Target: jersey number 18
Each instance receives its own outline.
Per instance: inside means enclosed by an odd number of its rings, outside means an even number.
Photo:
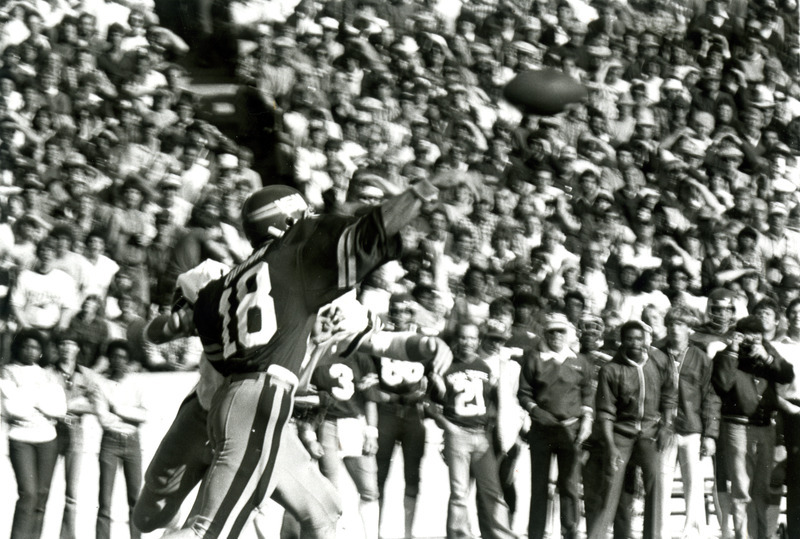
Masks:
[[[274,301],[271,295],[271,280],[265,262],[259,262],[238,277],[235,287],[235,297],[233,287],[225,289],[220,300],[220,313],[223,317],[223,354],[226,359],[236,354],[238,349],[248,350],[268,343],[277,329]]]

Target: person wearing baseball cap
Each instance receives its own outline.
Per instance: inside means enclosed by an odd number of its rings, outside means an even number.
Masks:
[[[768,227],[767,231],[759,237],[758,245],[762,258],[766,261],[776,258],[780,258],[787,254],[796,253],[800,252],[800,247],[787,232],[786,227],[788,220],[788,210],[785,204],[778,202],[772,202],[769,206],[767,219]]]
[[[531,456],[531,499],[528,538],[542,539],[545,535],[550,462],[552,455],[556,455],[558,464],[558,486],[561,503],[561,522],[563,537],[576,539],[580,517],[579,489],[581,445],[590,436],[593,419],[593,367],[584,355],[577,355],[568,345],[568,333],[574,329],[563,313],[552,312],[546,315],[543,325],[544,336],[537,345],[527,351],[523,358],[518,394],[519,402],[531,417],[531,426],[528,438]]]
[[[659,470],[660,453],[668,447],[674,436],[674,424],[678,395],[674,365],[663,352],[649,346],[650,328],[641,320],[629,320],[620,326],[621,346],[611,361],[600,368],[596,399],[596,414],[599,432],[604,443],[604,454],[592,454],[589,465],[603,467],[608,470],[605,488],[601,488],[602,506],[597,515],[587,515],[588,539],[604,539],[619,509],[626,513],[631,511],[629,504],[619,506],[628,463],[632,458],[642,470],[645,492],[644,535],[646,539],[659,536],[654,529],[659,517],[656,496],[656,487]],[[618,527],[614,530],[617,534],[629,532]]]
[[[777,384],[787,384],[793,382],[795,375],[794,369],[766,339],[764,320],[758,316],[747,316],[737,322],[730,344],[715,356],[713,361],[712,384],[722,402],[720,440],[731,488],[733,522],[736,538],[748,537],[748,520],[752,514],[756,515],[755,527],[759,538],[769,538],[767,511],[770,479],[774,461],[775,429],[772,419],[779,406]]]

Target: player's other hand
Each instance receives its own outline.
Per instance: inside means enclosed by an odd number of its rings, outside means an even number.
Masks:
[[[591,435],[593,423],[591,418],[585,415],[581,420],[578,433],[575,441],[578,446],[582,445],[589,437]]]
[[[669,426],[662,426],[659,430],[656,437],[656,447],[659,452],[663,452],[673,444],[674,440],[674,430]]]
[[[610,471],[614,471],[618,470],[622,462],[622,458],[621,453],[615,445],[611,444],[606,449],[606,464]]]
[[[716,453],[716,444],[714,439],[709,437],[703,437],[701,447],[701,457],[712,456]]]
[[[436,374],[442,375],[448,370],[452,363],[453,357],[452,351],[442,339],[437,337],[426,337],[423,341],[423,346],[429,353],[433,355],[432,366],[432,371]]]
[[[372,456],[376,454],[378,449],[378,440],[377,429],[372,428],[368,428],[364,440],[363,450],[362,451],[365,456]]]
[[[324,451],[322,446],[320,442],[315,440],[309,443],[306,447],[310,455],[313,459],[318,460],[324,455]]]

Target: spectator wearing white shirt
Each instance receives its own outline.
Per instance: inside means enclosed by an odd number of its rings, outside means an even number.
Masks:
[[[0,370],[0,395],[2,399],[3,417],[8,424],[9,456],[17,484],[18,497],[11,529],[11,537],[37,539],[41,536],[50,487],[58,455],[55,421],[67,413],[66,399],[63,389],[53,381],[39,364],[47,340],[40,331],[33,329],[23,329],[16,336],[11,346],[12,362]]]
[[[109,364],[108,379],[98,379],[97,388],[93,395],[94,409],[103,431],[99,456],[100,462],[100,482],[99,505],[96,527],[96,539],[109,539],[111,526],[111,504],[118,467],[121,463],[125,475],[127,498],[129,507],[130,537],[134,539],[141,538],[141,533],[133,526],[132,512],[142,484],[142,454],[140,436],[140,425],[146,421],[147,413],[144,403],[142,389],[137,380],[129,375],[133,365],[130,352],[130,346],[126,340],[120,339],[109,342],[107,349]]]
[[[75,280],[63,271],[55,268],[55,247],[53,238],[46,238],[37,247],[37,260],[33,269],[21,271],[16,286],[12,292],[10,301],[12,314],[21,328],[34,328],[47,331],[66,327],[73,314],[78,308],[78,294]]]

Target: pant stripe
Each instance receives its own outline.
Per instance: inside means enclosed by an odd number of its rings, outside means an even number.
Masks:
[[[259,477],[254,491],[246,507],[257,508],[271,492],[269,487],[275,485],[274,468],[279,452],[283,429],[283,425],[288,421],[291,408],[292,398],[290,394],[287,399],[283,397],[276,427],[277,432],[266,437],[264,446],[268,451],[269,456],[264,470],[260,477],[255,473],[254,478]],[[240,511],[233,526],[230,537],[238,537],[247,522],[252,510],[248,509],[244,511]]]
[[[207,536],[225,538],[231,533],[234,519],[228,517],[241,513],[255,487],[253,477],[260,477],[259,468],[264,468],[272,455],[262,453],[265,448],[272,448],[272,438],[280,434],[281,429],[277,428],[278,417],[283,415],[282,407],[291,405],[290,399],[285,399],[285,392],[283,387],[270,384],[270,377],[263,377],[264,388],[262,388],[254,418],[250,427],[250,434],[243,459],[232,481],[231,486],[209,527]],[[269,439],[269,446],[264,442]],[[271,405],[265,404],[271,401]]]

